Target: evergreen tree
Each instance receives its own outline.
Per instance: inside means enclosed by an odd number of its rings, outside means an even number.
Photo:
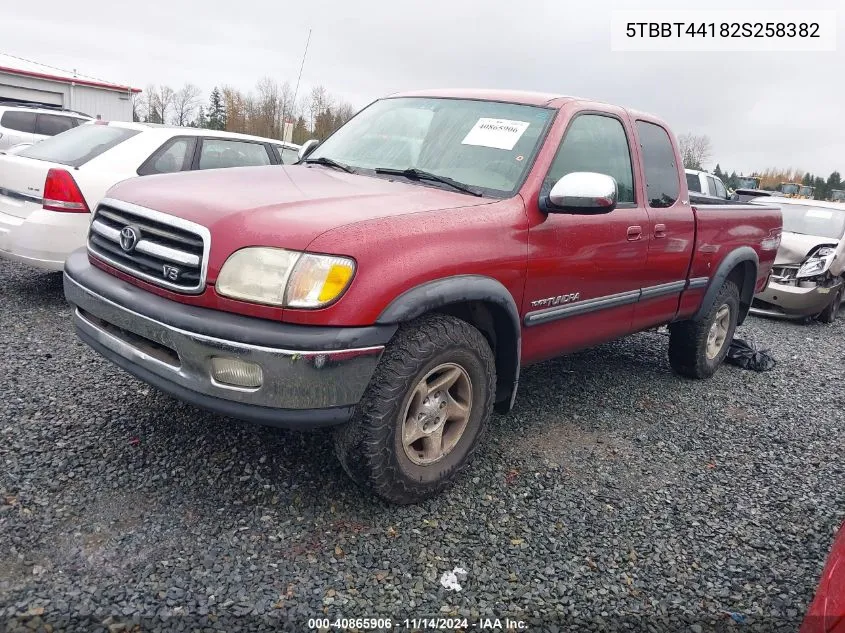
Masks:
[[[724,173],[722,172],[719,164],[717,163],[714,170],[713,171],[713,175],[724,181],[726,177]]]
[[[820,177],[815,177],[815,178],[812,184],[815,188],[814,199],[819,200],[825,200],[828,196],[828,189],[826,181]]]
[[[726,186],[732,189],[736,189],[739,185],[737,172],[733,171],[726,182]]]
[[[207,121],[206,116],[204,110],[201,105],[198,110],[197,116],[195,120],[189,124],[190,127],[201,128],[207,128]]]
[[[224,130],[226,126],[226,112],[222,97],[217,87],[215,86],[210,96],[210,99],[206,122],[206,128],[214,130]]]
[[[298,116],[292,134],[292,142],[298,144],[302,144],[312,136],[308,129],[305,120],[303,116]]]
[[[808,172],[804,174],[804,176],[802,182],[803,185],[812,185],[814,181],[814,179],[811,173]]]

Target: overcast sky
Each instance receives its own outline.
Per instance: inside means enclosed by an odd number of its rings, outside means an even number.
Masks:
[[[295,83],[308,29],[314,28],[300,93],[319,83],[359,108],[379,96],[406,89],[446,87],[487,87],[535,90],[595,98],[658,114],[669,121],[676,133],[708,134],[713,144],[713,166],[742,171],[791,166],[826,176],[835,169],[845,173],[845,128],[842,121],[845,98],[845,5],[835,0],[802,0],[799,8],[838,9],[839,51],[827,53],[611,53],[609,31],[611,10],[646,6],[654,9],[703,8],[704,3],[679,0],[651,0],[647,3],[603,0],[576,3],[526,0],[274,0],[205,0],[201,3],[153,0],[130,4],[89,0],[82,6],[62,0],[14,3],[14,11],[4,10],[0,51],[142,89],[150,83],[165,83],[177,88],[189,80],[202,88],[205,97],[213,86],[228,84],[248,92],[263,75]],[[706,8],[760,8],[760,20],[770,8],[796,9],[798,3],[781,0],[708,0]]]

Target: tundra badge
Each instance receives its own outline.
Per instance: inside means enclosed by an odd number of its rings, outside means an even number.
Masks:
[[[539,307],[551,307],[578,301],[580,297],[580,293],[576,292],[577,293],[572,293],[543,299],[535,300],[531,302],[532,307],[538,308]]]

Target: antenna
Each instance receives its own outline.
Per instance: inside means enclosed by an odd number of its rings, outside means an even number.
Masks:
[[[306,57],[310,41],[312,31],[313,30],[309,28],[306,44],[302,59],[299,73],[292,101],[292,105],[295,109],[296,105],[296,100],[303,70]],[[283,109],[283,127],[286,123],[286,119],[285,112]],[[283,140],[287,140],[284,138],[285,134],[283,128]]]

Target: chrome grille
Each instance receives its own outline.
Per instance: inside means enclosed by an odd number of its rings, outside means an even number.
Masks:
[[[104,199],[97,208],[91,223],[88,240],[89,252],[122,271],[160,286],[186,293],[200,293],[204,287],[210,237],[207,228],[185,220],[143,207],[111,199]]]

